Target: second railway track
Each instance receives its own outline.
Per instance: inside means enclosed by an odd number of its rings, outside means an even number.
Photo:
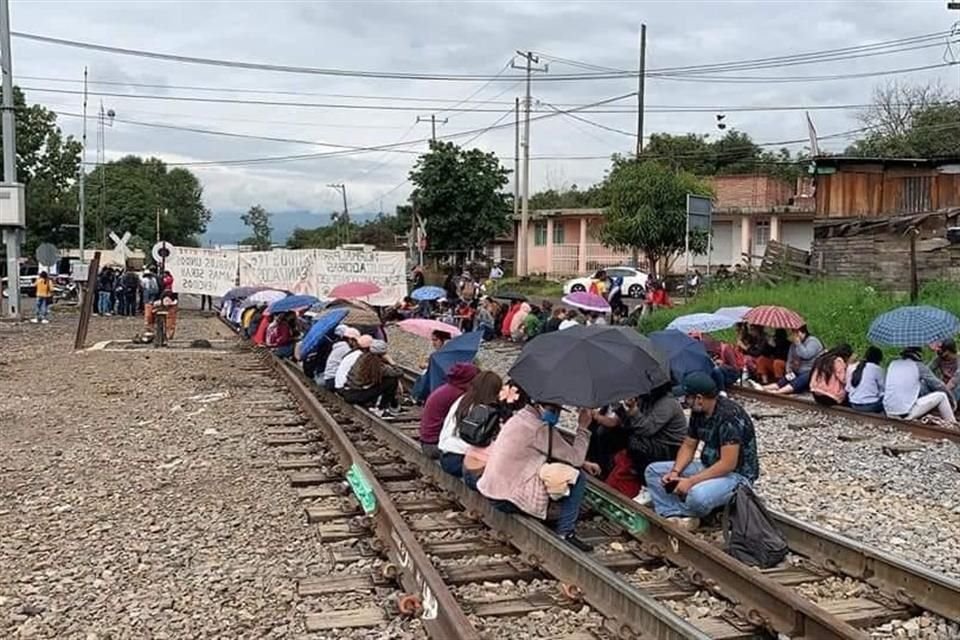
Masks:
[[[865,638],[896,623],[926,612],[960,623],[960,584],[784,515],[777,515],[794,551],[787,566],[763,572],[747,568],[723,553],[706,534],[685,533],[599,483],[591,483],[588,514],[578,526],[578,534],[597,546],[592,554],[583,554],[557,539],[551,532],[533,519],[504,515],[420,453],[414,437],[418,416],[415,410],[388,422],[306,383],[297,369],[263,354],[269,364],[291,392],[321,436],[301,425],[291,426],[286,447],[291,457],[281,461],[306,503],[307,516],[320,530],[321,539],[346,546],[338,556],[347,573],[340,579],[317,578],[301,583],[301,596],[386,590],[395,577],[401,586],[389,604],[344,611],[333,616],[321,611],[307,617],[308,630],[332,632],[342,626],[384,626],[391,613],[417,616],[425,631],[433,638],[503,637],[517,630],[511,620],[523,615],[533,637],[556,634],[557,626],[582,629],[570,638],[750,638],[754,637]],[[358,578],[348,567],[385,554],[375,573],[366,570]],[[345,476],[359,499],[346,497]]]

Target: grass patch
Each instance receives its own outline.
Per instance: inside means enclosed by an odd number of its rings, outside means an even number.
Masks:
[[[535,277],[510,277],[512,278],[502,278],[492,292],[514,292],[522,294],[535,299],[540,297],[549,298],[560,298],[563,294],[563,286],[561,282]]]
[[[727,288],[704,291],[681,307],[659,311],[641,320],[639,328],[643,333],[663,329],[676,317],[692,313],[715,311],[718,307],[739,306],[780,305],[796,311],[805,318],[812,334],[820,338],[827,348],[841,342],[848,342],[860,354],[869,344],[865,334],[875,316],[894,308],[910,304],[906,295],[883,291],[859,282],[843,280],[786,283],[775,287],[757,284],[751,284],[736,288]],[[949,282],[931,282],[921,290],[919,303],[940,307],[960,316],[960,284]],[[724,340],[732,336],[732,332],[720,332],[717,336]]]

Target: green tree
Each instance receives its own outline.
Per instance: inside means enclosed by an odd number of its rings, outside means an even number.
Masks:
[[[87,176],[87,206],[90,228],[88,236],[102,246],[108,246],[107,237],[111,231],[121,234],[128,231],[145,245],[150,245],[157,240],[156,226],[159,218],[161,238],[176,245],[197,246],[197,236],[203,233],[212,213],[204,206],[202,187],[195,175],[183,168],[168,169],[162,160],[155,158],[143,158],[131,155],[98,167]]]
[[[803,156],[793,157],[788,149],[782,148],[775,152],[765,151],[746,133],[731,128],[721,137],[711,141],[707,134],[693,134],[675,135],[663,133],[653,133],[640,158],[659,162],[677,170],[683,170],[699,176],[752,174],[768,175],[792,182],[804,169]]]
[[[568,189],[558,191],[554,189],[548,189],[530,196],[529,206],[531,210],[543,209],[588,208],[601,207],[605,205],[605,193],[600,185],[593,185],[582,191],[575,183]]]
[[[242,222],[251,229],[252,235],[240,243],[242,244],[249,245],[258,251],[269,251],[272,245],[272,240],[271,238],[273,229],[270,224],[271,213],[265,210],[262,206],[258,204],[250,208],[248,212],[241,215]]]
[[[14,103],[16,108],[17,158],[17,178],[25,187],[25,202],[27,230],[26,251],[30,254],[40,242],[50,242],[59,246],[77,244],[77,229],[66,226],[78,224],[77,199],[71,188],[77,178],[80,167],[82,144],[71,136],[64,136],[57,124],[55,114],[39,104],[27,105],[23,91],[14,87]]]
[[[620,250],[636,250],[645,257],[651,273],[656,273],[659,261],[663,258],[670,258],[682,251],[685,245],[686,195],[691,194],[710,196],[711,190],[707,184],[686,171],[675,171],[671,167],[657,162],[615,157],[612,168],[604,182],[609,200],[604,223],[601,229],[600,238],[604,245]],[[705,237],[691,234],[691,249],[698,254],[706,250]]]
[[[383,250],[397,250],[397,237],[409,233],[410,221],[410,206],[397,207],[397,214],[393,216],[379,215],[375,219],[359,225],[349,221],[349,232],[352,242],[371,245]],[[291,249],[314,248],[332,249],[338,245],[338,237],[343,237],[343,226],[338,227],[334,224],[311,229],[295,228],[287,241],[286,246]]]
[[[481,247],[509,228],[509,218],[512,208],[509,200],[502,190],[507,183],[509,172],[503,168],[495,154],[484,152],[478,149],[465,150],[450,142],[432,141],[428,153],[420,156],[410,174],[414,189],[410,197],[424,223],[431,248],[443,250],[471,249]]]

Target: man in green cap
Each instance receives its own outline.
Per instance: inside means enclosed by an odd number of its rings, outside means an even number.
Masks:
[[[694,531],[699,525],[699,519],[726,504],[740,483],[752,484],[759,477],[759,465],[755,433],[751,418],[741,406],[729,398],[720,396],[715,382],[708,374],[697,372],[689,375],[683,380],[683,388],[692,410],[687,434],[675,460],[650,464],[645,471],[646,484],[656,511],[660,516],[677,519],[678,526]],[[703,447],[699,461],[694,460],[695,452],[702,441]]]

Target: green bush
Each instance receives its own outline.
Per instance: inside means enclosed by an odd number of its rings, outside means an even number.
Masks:
[[[711,312],[721,307],[739,306],[780,305],[796,311],[804,317],[812,334],[820,338],[827,348],[841,342],[848,342],[858,353],[862,353],[869,344],[866,337],[867,328],[877,315],[894,308],[910,304],[906,295],[883,291],[862,283],[848,280],[824,280],[811,282],[792,282],[774,286],[748,284],[741,287],[706,290],[686,304],[657,312],[641,320],[639,328],[643,333],[663,329],[676,317],[692,313]],[[931,282],[921,290],[919,303],[940,307],[960,316],[960,284],[949,282]],[[720,332],[717,337],[727,339],[732,338],[732,332]]]

